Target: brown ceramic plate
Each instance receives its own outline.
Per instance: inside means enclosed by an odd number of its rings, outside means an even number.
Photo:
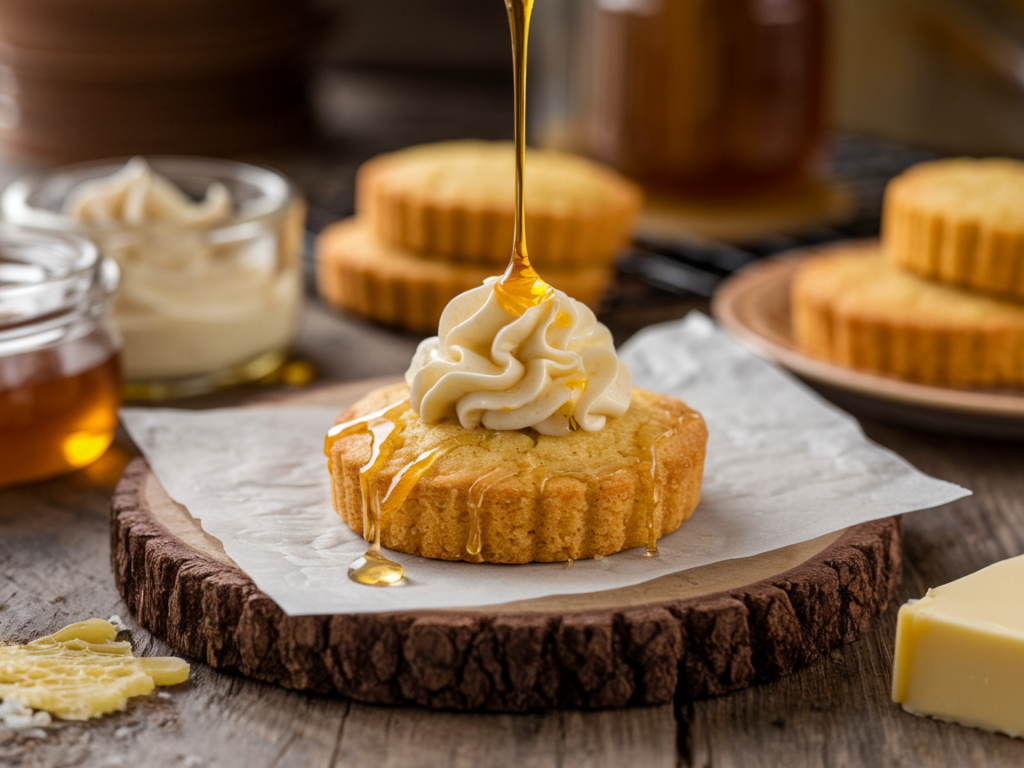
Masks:
[[[791,329],[789,292],[791,279],[801,259],[826,252],[829,246],[798,250],[753,264],[724,282],[714,296],[712,307],[716,320],[745,344],[806,380],[827,397],[855,415],[952,434],[1024,440],[1024,389],[955,389],[913,383],[874,373],[844,368],[806,356],[798,348]]]

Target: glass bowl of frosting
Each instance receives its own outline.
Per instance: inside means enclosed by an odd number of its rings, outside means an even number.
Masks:
[[[296,334],[302,299],[301,255],[305,202],[289,179],[270,169],[228,160],[182,157],[138,157],[127,160],[105,160],[71,165],[24,177],[11,184],[0,196],[0,214],[5,221],[34,229],[83,235],[120,266],[122,278],[113,316],[124,338],[123,363],[129,397],[153,399],[191,395],[264,377],[281,365]]]

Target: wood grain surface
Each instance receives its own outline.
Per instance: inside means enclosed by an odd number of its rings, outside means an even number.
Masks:
[[[44,740],[28,739],[0,730],[0,765],[39,768],[82,766],[230,767],[327,766],[619,766],[626,765],[767,768],[782,766],[973,765],[1018,766],[1024,763],[1024,742],[908,715],[888,701],[896,604],[995,561],[1024,552],[1024,446],[944,437],[866,423],[867,435],[903,455],[925,472],[972,488],[976,495],[945,507],[904,517],[904,581],[896,600],[862,638],[778,682],[703,701],[677,700],[671,704],[596,712],[556,711],[528,714],[462,714],[416,708],[370,706],[339,697],[294,692],[194,663],[191,682],[169,691],[169,697],[133,701],[127,711],[90,723],[58,723]],[[0,492],[0,638],[21,642],[83,617],[121,615],[132,629],[137,652],[149,655],[170,653],[168,646],[135,623],[118,594],[110,565],[109,504],[115,485],[135,449],[123,437],[93,466],[62,479]],[[309,307],[299,352],[308,359],[330,360],[332,380],[399,373],[416,340],[384,334],[361,323]],[[226,395],[191,404],[225,404]]]

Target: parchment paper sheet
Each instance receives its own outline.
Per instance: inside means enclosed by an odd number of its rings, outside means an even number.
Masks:
[[[673,572],[725,560],[750,556],[804,541],[863,522],[944,504],[969,495],[966,489],[925,476],[896,455],[866,440],[855,420],[830,405],[786,373],[746,350],[704,316],[693,312],[684,320],[645,329],[620,350],[638,386],[676,396],[703,413],[710,433],[701,502],[693,518],[659,543],[660,558],[644,558],[640,548],[598,560],[577,561],[570,570],[562,564],[498,565],[442,562],[393,553],[406,568],[405,584],[385,588],[363,587],[347,579],[347,566],[365,551],[365,543],[332,512],[323,440],[338,409],[283,407],[186,411],[167,409],[125,409],[121,419],[167,491],[223,543],[226,552],[289,616],[487,605],[551,595],[597,591],[637,584]]]

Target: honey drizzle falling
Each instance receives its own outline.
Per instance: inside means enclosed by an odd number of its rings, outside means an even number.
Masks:
[[[360,432],[369,432],[373,440],[370,459],[360,470],[364,528],[364,537],[373,542],[365,555],[354,562],[348,576],[359,583],[378,586],[397,583],[405,576],[402,566],[385,558],[381,552],[380,533],[382,514],[397,511],[405,501],[418,480],[445,454],[462,445],[479,444],[488,436],[477,434],[456,436],[422,453],[395,475],[383,499],[375,492],[371,495],[373,474],[395,451],[391,438],[400,432],[396,417],[408,403],[404,402],[333,428],[326,438],[325,452],[328,456],[335,440]],[[525,95],[528,35],[534,0],[505,0],[511,28],[514,67],[516,188],[513,251],[507,270],[494,285],[495,294],[501,307],[517,318],[533,307],[553,298],[553,288],[540,277],[529,261],[525,228],[524,182],[525,152]],[[519,472],[497,468],[474,481],[469,491],[470,528],[466,548],[467,554],[479,558],[482,548],[480,513],[485,495],[491,487]],[[646,556],[657,556],[657,536],[654,525],[660,500],[655,484],[647,522],[649,534]],[[620,465],[581,472],[560,472],[543,478],[540,490],[542,496],[547,481],[554,475],[569,475],[595,480],[610,470],[612,474],[624,468]],[[674,427],[661,435],[649,446],[652,481],[656,472],[656,446],[675,432]],[[586,391],[587,381],[583,378],[566,381],[566,386]],[[555,323],[563,328],[571,324],[571,316],[560,312]],[[575,432],[580,427],[570,411],[567,416],[570,431]],[[566,568],[573,565],[571,557]]]
[[[660,553],[657,546],[658,536],[658,531],[655,525],[658,518],[657,513],[661,504],[661,500],[656,478],[657,464],[656,450],[660,443],[676,434],[684,419],[680,418],[675,426],[665,431],[654,440],[648,449],[651,463],[650,473],[652,481],[652,499],[647,516],[648,540],[644,557],[658,557]]]
[[[500,305],[513,316],[520,316],[528,310],[553,296],[553,288],[541,278],[530,263],[526,244],[524,190],[525,142],[525,100],[528,34],[534,0],[505,0],[511,29],[514,68],[516,185],[514,239],[512,257],[504,274],[494,285],[495,294]]]

